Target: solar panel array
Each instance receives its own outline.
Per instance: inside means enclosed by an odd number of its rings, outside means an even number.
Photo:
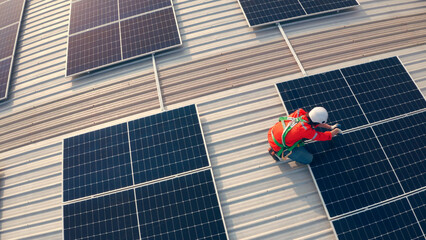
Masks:
[[[392,199],[400,199],[426,188],[426,159],[425,155],[426,131],[426,101],[421,93],[397,57],[394,57],[277,84],[277,88],[288,114],[302,107],[308,111],[315,106],[324,106],[330,113],[330,123],[342,123],[345,134],[327,142],[315,142],[306,146],[309,151],[314,154],[314,160],[309,166],[329,218],[335,220],[352,213],[349,223],[360,217],[353,213],[363,212],[373,206],[380,206]],[[352,228],[360,228],[358,222],[344,226],[342,231],[336,229],[337,235]],[[371,224],[375,227],[380,226],[381,221],[372,219],[371,223],[360,224],[366,228]],[[405,225],[389,231],[406,231]],[[362,235],[353,239],[367,239]],[[396,213],[395,218],[399,218]]]
[[[64,239],[197,239],[203,238],[228,239],[220,207],[200,124],[196,105],[185,107],[165,112],[65,139],[63,143],[63,188],[64,214]]]
[[[12,66],[14,54],[22,16],[25,4],[25,0],[9,0],[5,1],[0,1],[0,101],[7,98]]]
[[[67,62],[67,75],[70,76],[96,69],[105,66],[119,62],[181,45],[182,43],[172,3],[170,0],[165,0],[157,1],[151,0],[147,1],[127,0],[82,0],[72,2],[71,7],[68,43]]]
[[[248,22],[250,27],[259,26],[271,23],[303,17],[315,14],[319,14],[351,7],[359,5],[356,0],[320,0],[322,1],[314,0],[265,0],[239,0],[240,5]]]

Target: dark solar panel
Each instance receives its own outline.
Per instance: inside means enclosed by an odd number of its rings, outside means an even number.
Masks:
[[[335,138],[331,141],[325,142],[316,142],[306,146],[309,151],[315,155],[310,167],[313,175],[315,179],[325,205],[331,218],[343,214],[395,197],[403,193],[402,189],[389,163],[372,130],[368,128],[340,136]]]
[[[424,232],[426,229],[426,200],[425,202],[426,196],[426,190],[424,190],[420,192],[408,197],[408,199],[420,224],[420,225]]]
[[[91,132],[70,138],[64,140],[63,159],[63,199],[66,201],[88,196],[132,185],[133,184],[130,157],[127,124],[122,124]]]
[[[227,239],[221,212],[211,172],[211,170],[207,170],[146,186],[136,189],[137,202],[140,225],[140,231],[143,239]]]
[[[426,186],[426,111],[409,117],[407,117],[386,123],[373,127],[373,128],[391,163],[405,191],[409,192]]]
[[[125,191],[80,202],[64,205],[63,209],[64,213],[64,239],[136,239],[140,239],[136,212],[136,208],[134,190]]]
[[[0,59],[6,58],[7,57],[12,56],[15,45],[16,40],[16,36],[19,25],[19,22],[15,24],[11,25],[0,30],[1,41],[0,42]]]
[[[70,75],[92,69],[121,60],[121,53],[119,29],[119,23],[114,23],[109,25],[98,28],[74,35],[69,37],[68,46],[67,75]]]
[[[9,80],[10,70],[11,58],[6,58],[8,59],[1,60],[0,63],[0,99],[3,99],[7,97],[8,86]]]
[[[143,0],[145,1],[137,0],[119,0],[120,8],[120,18],[123,19],[131,16],[136,15],[154,10],[161,8],[168,7],[166,6],[171,6],[171,1],[169,0]]]
[[[207,166],[209,166],[209,163],[206,151],[199,121],[195,105],[177,109],[129,122],[129,128],[131,144],[131,148],[134,176],[136,184],[164,177]]]
[[[340,123],[344,129],[348,129],[366,124],[368,123],[347,84],[338,70],[334,71],[302,78],[277,84],[277,88],[280,94],[284,104],[289,114],[298,109],[299,107],[309,111],[316,106],[323,106],[329,113],[328,123]]]
[[[426,108],[426,101],[417,87],[398,59],[395,57],[359,65],[347,68],[341,70],[370,122],[375,122],[417,110]]]
[[[158,50],[176,46],[181,44],[180,37],[176,23],[174,13],[172,8],[169,8],[143,15],[133,18],[121,22],[121,29],[123,49],[123,58],[125,59],[157,51]]]
[[[11,24],[18,22],[20,23],[23,6],[24,0],[10,0],[0,4],[0,28],[2,28]]]
[[[339,239],[408,239],[412,240],[417,239],[424,239],[424,236],[406,198],[378,207],[350,216],[342,218],[338,220],[332,221],[334,228]]]
[[[264,24],[283,20],[295,17],[306,15],[306,13],[300,4],[297,0],[239,0],[241,6],[250,25],[251,26],[260,25]]]
[[[106,24],[118,20],[118,9],[117,0],[83,0],[76,2],[72,3],[70,21],[70,25],[69,34],[73,34],[87,29],[93,28],[97,26]]]
[[[350,7],[358,5],[357,1],[355,0],[299,0],[305,10],[308,14],[312,14],[321,12],[325,12],[329,11],[334,10]]]

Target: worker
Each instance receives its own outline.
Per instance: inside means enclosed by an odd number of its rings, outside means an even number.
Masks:
[[[307,114],[305,110],[299,109],[294,112],[287,117],[281,117],[278,123],[268,130],[268,141],[270,145],[269,154],[277,161],[281,161],[277,156],[285,159],[285,156],[300,163],[307,164],[311,163],[314,156],[303,147],[303,141],[310,139],[310,140],[321,141],[326,141],[330,140],[341,132],[339,123],[331,126],[326,123],[328,118],[328,113],[326,109],[322,107],[315,107]],[[321,132],[314,130],[318,127],[331,130],[332,131]]]

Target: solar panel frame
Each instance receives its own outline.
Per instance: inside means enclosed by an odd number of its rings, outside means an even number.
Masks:
[[[79,33],[70,34],[70,24],[68,24],[68,29],[67,46],[65,68],[65,76],[68,77],[74,77],[82,74],[91,72],[96,70],[103,69],[109,66],[129,61],[135,59],[148,56],[149,55],[153,55],[156,53],[172,49],[178,47],[182,45],[182,37],[180,31],[179,25],[178,23],[174,6],[173,1],[171,0],[171,4],[170,8],[173,10],[174,18],[179,38],[179,44],[156,50],[132,57],[127,58],[125,59],[121,58],[121,60],[115,61],[111,63],[92,68],[70,74],[68,74],[68,61],[69,61],[68,57],[69,39],[71,35],[74,35]],[[147,13],[141,13],[143,14],[134,15],[130,17],[122,19],[121,20],[119,16],[119,20],[109,23],[110,24],[119,22],[117,23],[121,24],[122,21],[137,17]],[[120,32],[120,47],[122,48],[121,39],[121,34]],[[69,16],[71,13],[71,6],[69,10]],[[70,5],[72,5],[74,1],[71,1]],[[153,12],[159,10],[158,8],[157,10],[151,11]],[[121,51],[122,55],[123,57],[123,51]],[[120,31],[121,32],[121,26],[120,28],[119,26]],[[120,10],[117,11],[120,12]]]
[[[13,48],[13,52],[11,56],[9,73],[5,90],[5,92],[4,96],[0,96],[0,101],[7,99],[9,91],[11,77],[12,75],[13,66],[14,58],[16,50],[18,40],[23,17],[26,4],[26,0],[21,0],[22,2],[21,14],[18,22],[19,22],[18,28],[17,29],[17,33],[15,37],[15,42]],[[6,2],[6,1],[2,2],[1,1],[0,5]],[[5,59],[0,59],[2,61]]]
[[[335,12],[339,11],[344,10],[355,7],[360,5],[359,1],[358,0],[354,0],[357,2],[357,5],[345,7],[337,9],[330,10],[326,11],[309,14],[302,15],[285,19],[282,19],[270,21],[258,24],[251,24],[244,9],[242,4],[239,2],[242,0],[238,0],[239,5],[243,13],[245,19],[249,27],[257,27],[264,26],[276,23],[285,22],[301,19],[308,17]]]

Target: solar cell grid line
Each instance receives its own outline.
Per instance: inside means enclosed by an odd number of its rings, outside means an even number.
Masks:
[[[325,12],[333,10],[334,11],[340,9],[342,9],[359,5],[357,1],[355,0],[299,0],[299,1],[308,14],[312,14],[316,13]]]
[[[11,65],[12,58],[7,58],[5,59],[0,61],[0,99],[3,99],[7,97],[8,90],[9,86],[9,79],[10,75]]]
[[[81,72],[97,69],[97,68],[108,65],[121,60],[121,52],[119,28],[119,23],[112,23],[112,24],[97,28],[71,36],[69,37],[68,41],[67,64],[67,76],[71,76]]]
[[[74,203],[68,204],[63,206],[64,240],[79,239],[140,239],[139,235],[134,190],[133,189]]]
[[[426,233],[426,200],[425,202],[426,196],[426,190],[422,191],[407,197],[412,208],[424,234]]]
[[[211,169],[202,171],[160,182],[138,188],[136,188],[136,196],[142,239],[228,239],[225,226],[212,175]]]
[[[338,239],[344,240],[349,239],[408,239],[412,240],[419,239],[424,239],[424,235],[410,206],[406,198],[404,198],[352,215],[331,221]]]
[[[260,26],[266,24],[282,21],[283,20],[301,16],[306,15],[306,12],[301,5],[298,0],[267,0],[269,1],[261,0],[239,0],[240,5],[243,10],[245,16],[250,27],[256,26]]]
[[[298,109],[301,108],[308,111],[317,106],[323,106],[329,113],[329,117],[328,122],[333,123],[339,122],[344,129],[348,129],[368,124],[367,120],[361,109],[340,72],[337,70],[316,75],[301,78],[276,84],[277,89],[280,95],[284,105],[289,114]]]
[[[370,123],[393,117],[410,112],[426,108],[426,103],[425,99],[420,91],[397,57],[394,57],[342,69],[341,71],[350,86]]]
[[[317,142],[306,145],[307,150],[314,154],[314,159],[309,168],[314,179],[322,200],[326,208],[327,214],[330,219],[373,205],[400,195],[404,193],[400,184],[380,145],[371,128],[367,128],[345,134],[327,142]]]
[[[143,13],[170,6],[172,6],[172,4],[171,0],[146,0],[142,1],[138,0],[119,0],[120,8],[120,18],[122,19]]]
[[[129,122],[129,130],[132,161],[134,173],[135,184],[141,183],[204,167],[210,165],[198,116],[195,104],[189,106],[164,112]]]
[[[15,49],[16,37],[18,30],[19,26],[19,22],[17,23],[4,28],[0,29],[0,34],[1,38],[0,45],[0,59],[2,59],[13,55],[14,49]]]
[[[98,130],[69,138],[64,139],[63,156],[63,200],[64,202],[117,189],[124,187],[133,185],[130,157],[127,128],[127,124],[121,124]]]
[[[0,29],[11,24],[18,22],[20,22],[22,13],[23,11],[24,0],[10,0],[4,2],[0,4]]]
[[[113,22],[118,20],[118,9],[117,0],[83,0],[76,2],[71,3],[71,12],[70,19],[69,34],[73,34],[78,32]]]
[[[426,125],[425,121],[426,117],[426,112],[422,112],[417,114],[381,124],[373,127],[373,128],[397,175],[406,193],[422,188],[426,186]]]
[[[146,54],[155,52],[159,50],[163,50],[180,45],[182,44],[174,13],[173,8],[168,8],[161,10],[146,14],[122,21],[121,24],[122,50],[124,59],[128,59]]]

